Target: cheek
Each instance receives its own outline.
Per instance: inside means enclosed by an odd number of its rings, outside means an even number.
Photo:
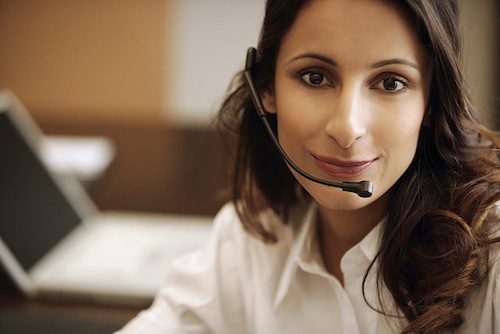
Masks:
[[[414,158],[418,142],[422,120],[422,117],[406,117],[400,118],[394,117],[383,126],[379,126],[373,136],[376,146],[384,152],[380,167],[378,177],[375,173],[373,180],[375,183],[374,187],[377,195],[381,195],[387,192],[407,170]]]
[[[423,121],[425,106],[424,98],[420,97],[418,98],[410,99],[403,103],[397,103],[387,106],[383,109],[378,108],[375,116],[372,120],[373,127],[372,127],[374,138],[382,143],[394,146],[416,145]]]
[[[303,97],[299,94],[291,94],[291,89],[278,95],[281,99],[277,100],[278,132],[279,139],[283,141],[283,145],[286,145],[286,142],[301,141],[307,137],[319,133],[320,127],[324,122],[317,116],[318,106],[316,105],[317,101],[312,102],[307,97]]]
[[[415,113],[410,116],[400,117],[393,117],[392,121],[387,122],[388,125],[378,129],[378,143],[386,152],[387,162],[385,174],[391,178],[395,177],[399,178],[409,166],[415,155],[419,136],[423,118],[423,112],[414,109]]]
[[[383,142],[392,144],[398,146],[408,144],[417,143],[418,137],[422,122],[422,119],[418,117],[413,117],[411,118],[393,118],[389,121],[384,122],[384,123],[377,127],[378,137],[382,139]]]

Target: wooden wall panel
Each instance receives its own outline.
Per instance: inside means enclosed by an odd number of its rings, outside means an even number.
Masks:
[[[51,0],[1,0],[0,8],[0,88],[12,88],[37,118],[77,121],[106,122],[111,121],[156,122],[163,118],[162,111],[164,88],[164,70],[167,27],[168,1],[164,0],[141,1],[137,0]]]

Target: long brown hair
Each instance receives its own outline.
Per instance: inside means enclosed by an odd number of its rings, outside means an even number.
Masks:
[[[409,168],[392,188],[392,202],[382,234],[380,250],[370,269],[377,263],[379,283],[385,285],[409,323],[402,333],[428,333],[460,327],[464,320],[463,315],[468,295],[485,281],[488,271],[487,253],[489,245],[500,241],[492,236],[498,225],[498,210],[494,205],[500,200],[499,135],[480,125],[466,88],[461,69],[461,39],[458,21],[458,6],[455,0],[406,0],[396,2],[406,9],[412,19],[421,42],[433,66],[433,73],[429,103],[430,116],[429,125],[422,127],[416,154]],[[233,91],[224,102],[219,115],[220,123],[238,137],[233,178],[233,198],[244,227],[251,233],[267,242],[275,242],[275,236],[266,230],[257,218],[261,209],[270,208],[286,220],[289,210],[304,194],[275,149],[263,127],[239,75]],[[276,59],[281,41],[299,13],[311,0],[268,0],[258,48],[258,57],[254,77],[258,89],[263,90],[273,84]],[[269,115],[272,126],[276,126],[275,116]],[[389,316],[390,311],[378,310]]]

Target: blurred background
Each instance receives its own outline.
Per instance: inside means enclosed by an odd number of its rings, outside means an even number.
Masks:
[[[104,176],[87,189],[101,209],[213,215],[228,198],[226,192],[228,163],[226,146],[214,129],[212,119],[234,73],[243,66],[246,48],[256,43],[264,7],[264,0],[86,0],[0,0],[0,89],[8,88],[17,94],[44,132],[50,135],[95,136],[108,138],[113,145],[114,157]],[[461,0],[465,50],[464,58],[471,89],[485,123],[494,128],[500,128],[500,68],[498,64],[500,43],[500,5],[498,0]]]

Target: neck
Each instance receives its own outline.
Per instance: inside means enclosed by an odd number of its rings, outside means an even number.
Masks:
[[[350,248],[361,241],[381,220],[385,216],[385,211],[380,210],[375,212],[371,210],[351,211],[328,211],[320,208],[319,210],[318,223],[320,232],[325,233],[328,237],[329,241],[334,242],[339,245],[344,245]]]
[[[373,203],[359,210],[329,210],[319,206],[318,224],[317,229],[318,241],[323,259],[327,270],[332,274],[338,278],[341,283],[344,281],[340,269],[340,262],[344,254],[363,239],[381,220],[385,215],[387,211],[387,194]]]

